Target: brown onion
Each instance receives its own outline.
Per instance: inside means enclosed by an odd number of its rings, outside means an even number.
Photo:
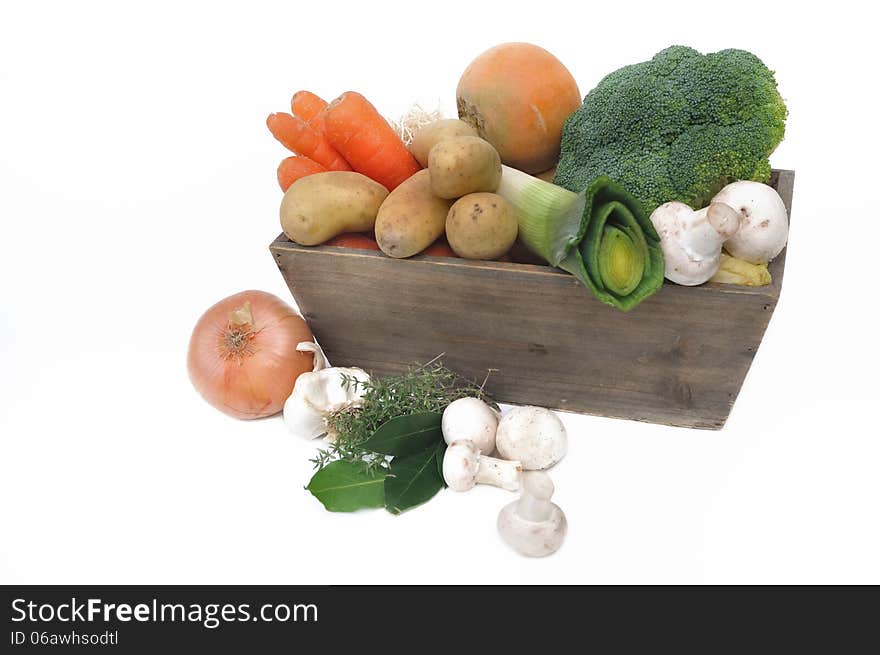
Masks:
[[[249,290],[227,297],[211,307],[201,316],[192,333],[188,354],[188,369],[190,378],[197,391],[214,407],[235,418],[254,419],[277,414],[291,393],[296,379],[302,373],[313,369],[313,353],[296,351],[297,343],[314,340],[307,323],[292,308],[279,298],[266,292]]]

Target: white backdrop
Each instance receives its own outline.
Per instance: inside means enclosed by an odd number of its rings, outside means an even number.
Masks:
[[[701,3],[367,3],[4,3],[0,20],[0,583],[538,583],[682,583],[879,582],[877,381],[876,36],[859,3],[836,2],[833,13],[806,3],[741,2],[718,11]],[[776,167],[797,169],[791,237],[783,295],[727,426],[720,432],[695,431],[575,415],[562,415],[571,436],[570,454],[554,471],[558,499],[571,528],[562,551],[545,560],[514,556],[494,533],[497,511],[513,496],[494,488],[442,493],[427,505],[396,518],[382,511],[331,515],[305,491],[314,446],[291,436],[278,418],[251,423],[229,419],[202,402],[186,378],[185,352],[191,329],[203,309],[232,292],[255,287],[291,299],[266,247],[278,232],[276,166],[285,153],[263,125],[267,113],[284,110],[293,91],[306,87],[329,99],[348,89],[358,89],[393,117],[415,100],[452,109],[457,78],[472,57],[496,43],[531,40],[551,50],[572,70],[584,94],[606,73],[679,42],[708,52],[733,46],[753,51],[774,69],[791,112],[786,139],[771,159]]]

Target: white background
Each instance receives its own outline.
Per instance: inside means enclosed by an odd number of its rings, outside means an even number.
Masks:
[[[645,3],[343,3],[337,2],[234,3],[4,3],[0,21],[0,583],[807,583],[880,582],[878,495],[877,190],[876,32],[858,3],[835,2],[833,11],[806,3]],[[314,446],[290,435],[279,417],[254,423],[231,420],[201,401],[187,378],[184,355],[192,326],[205,308],[233,292],[255,287],[292,299],[266,247],[279,231],[275,167],[285,153],[264,128],[266,114],[284,110],[293,91],[306,87],[329,99],[350,88],[361,91],[392,117],[416,100],[452,109],[457,78],[472,58],[494,44],[516,40],[532,41],[551,50],[571,69],[585,94],[604,74],[679,42],[708,52],[733,46],[754,51],[774,70],[791,112],[786,139],[771,159],[776,167],[797,169],[791,237],[783,295],[727,426],[718,433],[564,414],[571,452],[552,474],[571,529],[563,549],[548,560],[529,560],[513,555],[495,534],[495,515],[514,496],[494,488],[442,493],[429,504],[396,518],[382,511],[331,515],[305,491]]]

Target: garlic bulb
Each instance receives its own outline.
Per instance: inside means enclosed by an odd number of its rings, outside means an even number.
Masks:
[[[284,421],[292,432],[307,439],[314,439],[328,433],[327,418],[332,414],[347,408],[360,406],[370,377],[366,372],[359,368],[327,367],[327,360],[319,346],[313,343],[305,342],[297,346],[297,350],[314,352],[314,371],[300,374],[291,394],[284,404],[283,413]]]

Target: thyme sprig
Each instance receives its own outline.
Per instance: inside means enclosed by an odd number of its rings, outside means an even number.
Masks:
[[[336,439],[325,449],[319,451],[311,461],[317,470],[334,461],[341,460],[363,463],[368,470],[388,469],[389,458],[369,451],[362,446],[381,425],[392,418],[423,412],[441,412],[454,400],[465,397],[477,397],[492,403],[483,390],[483,386],[463,378],[443,365],[438,357],[426,364],[411,368],[403,375],[372,379],[368,382],[363,382],[351,377],[344,377],[343,384],[350,389],[361,384],[365,390],[362,406],[339,411],[328,418],[328,430]]]

